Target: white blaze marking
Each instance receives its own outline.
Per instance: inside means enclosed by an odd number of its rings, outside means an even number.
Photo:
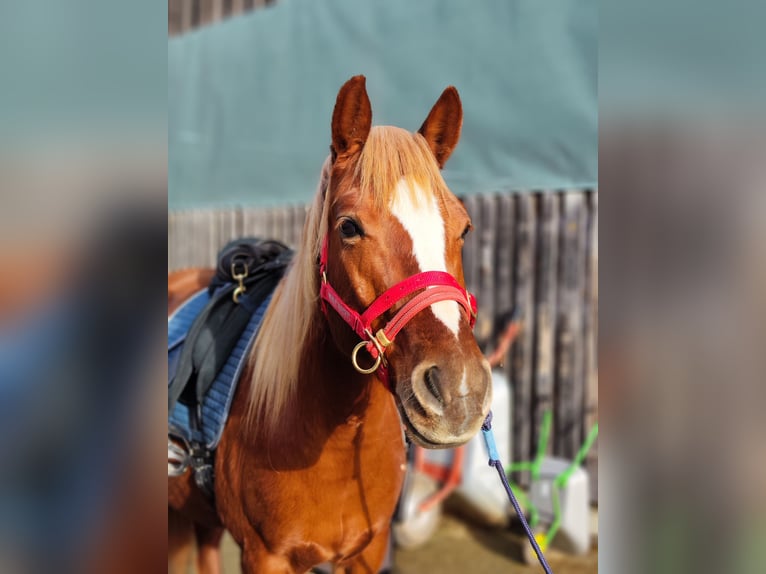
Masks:
[[[411,237],[413,248],[413,254],[421,271],[446,271],[444,222],[434,196],[426,197],[425,192],[415,184],[411,184],[403,178],[397,185],[396,194],[391,209],[393,214],[400,222]],[[457,338],[460,322],[460,312],[457,301],[440,301],[430,306],[435,316],[449,328]],[[410,184],[419,197],[418,206],[412,202]]]

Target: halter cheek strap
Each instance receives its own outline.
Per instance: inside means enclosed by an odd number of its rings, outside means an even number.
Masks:
[[[361,373],[368,374],[377,371],[384,384],[391,390],[384,354],[397,335],[416,314],[437,302],[449,300],[457,301],[467,315],[471,329],[475,324],[477,308],[476,299],[456,281],[454,277],[448,273],[440,271],[427,271],[416,274],[396,284],[377,297],[365,311],[360,314],[345,303],[335,289],[329,284],[326,274],[328,241],[325,236],[320,255],[320,269],[321,277],[320,296],[324,313],[328,314],[325,302],[331,306],[362,340],[352,351],[352,364]],[[372,333],[372,323],[397,303],[416,292],[419,292],[402,306],[390,321],[383,327]],[[371,367],[365,368],[359,365],[358,354],[363,347],[375,361]]]

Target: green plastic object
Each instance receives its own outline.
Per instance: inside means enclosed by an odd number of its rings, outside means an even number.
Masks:
[[[546,532],[538,534],[538,542],[544,550],[548,547],[555,536],[561,524],[560,491],[564,489],[571,476],[584,460],[596,439],[598,435],[598,423],[594,424],[570,465],[555,478],[552,493],[552,499],[554,519]],[[551,411],[544,411],[536,455],[533,461],[526,461],[509,464],[505,467],[505,471],[509,476],[512,472],[529,471],[533,481],[540,480],[540,468],[547,449],[552,421],[552,415]],[[519,486],[510,481],[509,482],[521,505],[529,511],[529,524],[533,529],[538,526],[540,521],[538,509],[531,502],[528,496],[521,490]]]

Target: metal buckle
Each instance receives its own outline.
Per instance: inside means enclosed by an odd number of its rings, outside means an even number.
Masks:
[[[232,296],[234,302],[238,304],[241,295],[246,292],[246,288],[244,284],[244,280],[248,275],[249,270],[248,269],[247,263],[234,261],[231,264],[231,270],[232,278],[238,281],[238,285],[235,289]],[[243,272],[237,272],[237,267],[238,263],[243,267]]]
[[[375,335],[375,339],[381,344],[384,349],[389,346],[392,342],[386,335],[383,329],[379,329]]]

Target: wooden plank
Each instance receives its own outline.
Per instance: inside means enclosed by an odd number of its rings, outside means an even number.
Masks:
[[[169,267],[171,271],[182,268],[185,264],[184,259],[184,232],[185,228],[188,224],[188,214],[185,212],[175,212],[173,215],[175,220],[174,229],[175,240],[174,243],[174,251],[172,259],[172,265],[169,261]]]
[[[284,244],[288,241],[289,213],[287,208],[283,207],[278,207],[274,212],[276,223],[275,234],[275,238]]]
[[[539,216],[537,232],[537,242],[535,290],[535,368],[533,394],[533,407],[532,444],[537,445],[544,411],[553,409],[553,399],[555,374],[554,370],[556,309],[558,285],[559,210],[559,198],[555,192],[544,192],[537,195]]]
[[[295,205],[292,210],[291,226],[292,230],[290,246],[294,248],[299,247],[306,218],[309,206],[301,204],[302,205]]]
[[[223,245],[225,238],[225,231],[224,227],[225,211],[218,209],[210,210],[211,222],[211,246],[212,257],[217,260],[217,255]]]
[[[586,265],[586,284],[584,326],[586,348],[584,366],[585,390],[584,395],[585,433],[589,432],[592,427],[598,420],[598,349],[597,345],[598,337],[598,196],[597,191],[588,192],[588,231],[586,249],[588,255]],[[590,494],[591,502],[597,502],[598,496],[598,453],[597,440],[586,459],[586,465],[590,478]]]
[[[274,208],[269,210],[270,232],[270,238],[276,240],[281,241],[282,231],[283,224],[281,214],[281,208]]]
[[[479,203],[478,208],[481,213],[481,226],[475,229],[475,234],[479,237],[478,288],[476,294],[479,304],[479,311],[474,331],[475,335],[481,346],[486,351],[494,342],[493,332],[495,313],[495,279],[494,266],[497,225],[497,206],[495,193],[477,196]]]
[[[189,226],[187,225],[185,242],[186,246],[185,267],[194,267],[203,265],[203,258],[199,255],[204,252],[204,228],[203,211],[195,209],[190,212]]]
[[[197,5],[198,0],[180,0],[182,17],[181,22],[181,32],[183,33],[188,31],[197,25],[199,17],[198,4]]]
[[[252,229],[252,208],[247,207],[243,207],[241,212],[242,224],[242,236],[246,237],[254,235]]]
[[[463,202],[466,209],[473,224],[473,232],[469,233],[465,240],[463,248],[463,260],[464,276],[467,289],[472,292],[478,291],[479,283],[479,264],[480,260],[479,247],[479,235],[476,230],[481,228],[481,214],[479,209],[477,197],[474,194],[463,198]]]
[[[182,32],[182,13],[181,0],[168,0],[168,35],[173,36]]]
[[[244,235],[250,236],[254,236],[262,238],[266,238],[267,234],[265,214],[262,209],[254,208],[249,208],[243,211],[243,221],[244,225],[243,230]]]
[[[497,228],[495,238],[494,263],[495,311],[493,319],[493,343],[510,318],[513,305],[513,281],[514,221],[514,201],[511,193],[502,193],[497,196],[496,200],[497,218],[495,223]],[[505,358],[500,365],[509,383],[513,384],[511,369],[512,363],[510,359],[511,349],[509,348]],[[513,461],[513,429],[509,427],[509,445],[511,445],[511,458],[506,465]],[[510,405],[506,406],[509,416],[513,416],[513,399],[512,394],[509,398]]]
[[[215,253],[214,257],[216,257],[221,248],[226,241],[226,233],[227,229],[226,220],[226,211],[221,209],[211,210],[212,226],[213,226],[212,233],[212,248]]]
[[[196,267],[199,266],[211,266],[215,256],[215,246],[216,242],[215,235],[214,216],[212,211],[208,210],[195,210],[195,222],[191,244],[193,248],[191,256],[191,265]]]
[[[169,253],[169,270],[174,270],[181,269],[188,266],[188,248],[186,244],[186,239],[189,234],[188,229],[191,225],[189,212],[184,211],[182,212],[176,212],[172,214],[174,223],[173,228],[174,241],[173,242],[173,252],[171,257]]]
[[[212,6],[212,22],[218,22],[222,20],[224,15],[224,8],[223,4],[224,4],[223,0],[211,0]]]
[[[184,211],[182,214],[182,220],[183,224],[180,229],[179,246],[179,265],[175,268],[183,268],[191,266],[189,253],[191,252],[190,240],[189,238],[191,234],[189,230],[193,227],[193,211]]]
[[[195,250],[192,255],[194,266],[206,266],[210,265],[212,260],[215,256],[215,229],[213,223],[213,212],[208,210],[198,210],[198,218],[197,227],[194,231],[194,237],[196,240]]]
[[[291,239],[290,246],[295,249],[299,246],[302,233],[303,226],[305,219],[305,206],[301,204],[292,205],[291,214]]]
[[[270,209],[258,209],[258,218],[260,229],[259,236],[265,239],[272,238],[271,225]]]
[[[199,18],[197,24],[199,26],[207,25],[214,21],[214,8],[215,0],[197,0],[199,7]]]
[[[293,211],[292,206],[288,205],[283,208],[283,242],[288,246],[292,243],[293,229],[293,217],[292,215]]]
[[[513,407],[513,438],[514,460],[520,461],[530,460],[532,455],[531,417],[533,373],[534,325],[534,273],[536,242],[536,224],[534,198],[529,194],[515,194],[516,225],[514,277],[514,303],[523,328],[513,345],[512,357]],[[516,479],[523,484],[529,483],[527,477],[518,475]]]
[[[168,272],[174,269],[175,262],[174,258],[177,251],[177,219],[175,214],[169,211],[168,216],[168,264],[167,268]]]
[[[584,465],[589,477],[589,495],[591,504],[598,504],[598,446],[599,440],[597,438],[587,456]]]
[[[231,0],[231,4],[230,13],[233,16],[243,13],[245,10],[245,0]]]
[[[171,270],[181,269],[187,265],[185,253],[187,249],[185,243],[186,235],[185,231],[189,224],[190,214],[185,211],[183,212],[177,212],[174,214],[176,222],[175,227],[175,233],[176,235],[174,261]]]
[[[290,247],[294,248],[295,244],[295,218],[296,206],[292,204],[286,207],[285,228],[285,243]]]
[[[235,210],[235,222],[236,236],[240,238],[244,237],[244,224],[243,209],[241,206],[237,206]]]
[[[230,18],[233,14],[233,0],[222,0],[222,18]]]
[[[186,248],[186,267],[197,267],[204,266],[205,241],[206,230],[203,210],[195,209],[191,213],[191,218],[187,227]]]
[[[207,247],[209,242],[208,238],[209,228],[207,224],[207,214],[204,210],[195,209],[193,212],[193,225],[189,227],[188,256],[188,266],[204,266],[207,258]]]
[[[505,322],[509,319],[513,306],[513,273],[514,263],[513,258],[515,221],[514,200],[511,193],[502,193],[497,198],[497,221],[496,242],[494,268],[495,280],[495,324],[493,330],[496,336],[506,326]],[[509,367],[510,348],[509,353],[506,357],[504,364]],[[507,375],[510,381],[510,371]]]
[[[585,439],[588,431],[585,425],[586,421],[585,399],[586,387],[586,368],[585,363],[587,355],[587,336],[585,320],[586,319],[588,298],[587,291],[589,250],[588,252],[589,217],[588,194],[584,191],[580,190],[569,192],[574,196],[579,197],[580,208],[578,216],[577,252],[578,258],[576,266],[578,287],[579,322],[578,327],[578,353],[575,364],[577,376],[575,390],[574,405],[576,409],[575,415],[579,430],[579,439],[574,444],[573,456],[577,451]]]
[[[236,210],[232,208],[217,210],[216,223],[218,227],[216,241],[216,258],[217,256],[217,252],[228,242],[240,236],[236,226]]]
[[[583,193],[569,192],[562,195],[560,278],[560,288],[558,302],[557,351],[556,410],[554,417],[554,445],[557,454],[568,458],[574,456],[582,441],[583,411],[582,405],[584,388],[583,373],[584,347],[582,334],[583,318],[583,297],[584,271],[582,261],[584,250],[584,229],[586,225],[586,213]]]
[[[254,209],[249,207],[243,207],[242,212],[242,235],[248,237],[257,235],[257,234],[254,228],[255,224],[254,219]]]
[[[267,211],[268,217],[268,227],[267,225],[268,232],[267,239],[279,239],[279,208],[272,208]]]

